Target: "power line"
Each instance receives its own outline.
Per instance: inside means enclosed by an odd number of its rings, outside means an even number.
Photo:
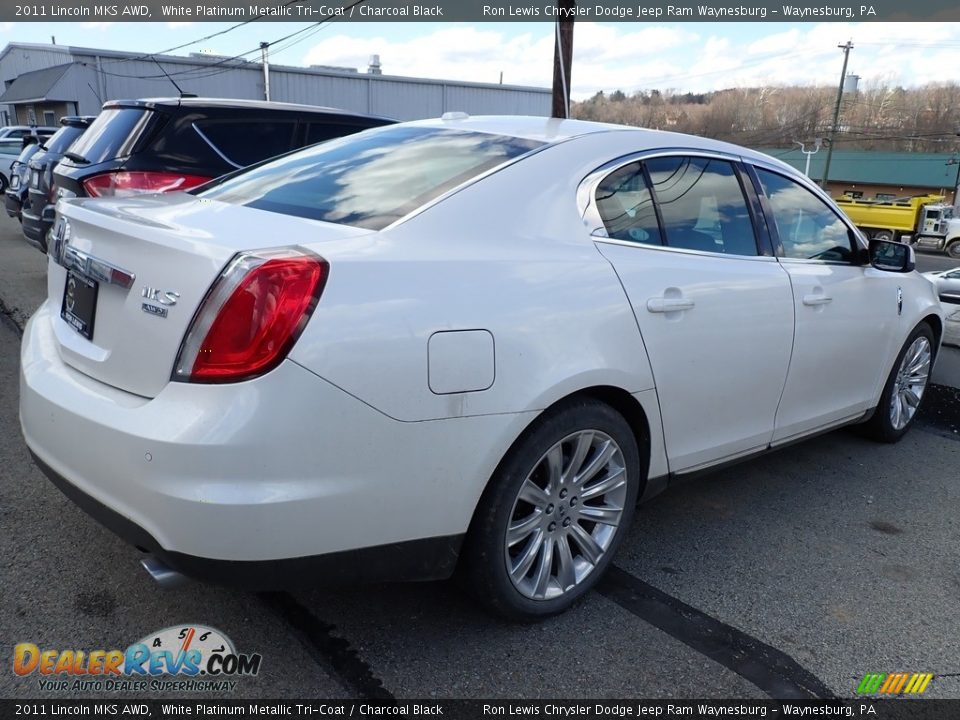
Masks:
[[[167,73],[147,75],[133,75],[100,70],[104,74],[120,78],[144,80],[156,80],[174,77],[183,77],[187,79],[198,79],[219,74],[237,68],[233,67],[211,72],[212,69],[236,61],[240,61],[246,56],[260,52],[260,44],[256,47],[233,56],[223,58],[199,68],[195,68]],[[336,17],[342,15],[344,10],[348,10],[365,2],[367,0],[355,0],[339,9],[332,11],[323,18],[300,29],[269,42],[273,46],[312,30],[319,30],[321,26],[332,21]],[[292,43],[280,49],[285,50],[297,43]],[[290,2],[300,2],[304,0],[290,0]]]
[[[136,57],[113,60],[101,61],[112,64],[120,64],[137,60],[149,59],[156,56],[172,52],[228,33],[234,30],[254,22],[267,15],[269,13],[259,13],[250,19],[233,25],[223,30],[216,32],[186,43],[152,53],[144,54]],[[305,0],[289,0],[282,5],[285,7],[302,2]]]

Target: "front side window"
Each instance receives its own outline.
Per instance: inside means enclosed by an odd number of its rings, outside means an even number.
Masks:
[[[380,230],[446,192],[543,144],[538,141],[510,136],[432,127],[387,126],[322,143],[238,173],[206,187],[198,193],[201,197],[278,213],[375,230]]]
[[[671,247],[746,256],[757,256],[758,250],[752,219],[734,166],[729,161],[699,157],[661,157],[645,161],[661,216],[667,245]]]
[[[640,162],[635,162],[618,169],[602,180],[598,186],[595,195],[595,202],[608,237],[615,239],[647,244],[662,245],[662,240],[658,222],[651,195]]]
[[[757,173],[764,191],[770,201],[775,223],[785,257],[795,259],[813,259],[838,262],[851,262],[854,257],[851,234],[847,226],[825,202],[803,186],[781,175],[757,168]]]

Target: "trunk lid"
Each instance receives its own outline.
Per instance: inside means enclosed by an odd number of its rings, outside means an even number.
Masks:
[[[237,252],[335,240],[369,233],[353,227],[307,220],[196,198],[183,192],[108,200],[60,200],[48,270],[48,296],[58,311],[53,322],[61,358],[73,368],[104,383],[144,397],[154,397],[169,382],[184,334],[211,285]]]

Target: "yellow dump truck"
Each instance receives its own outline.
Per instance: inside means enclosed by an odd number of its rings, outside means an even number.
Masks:
[[[960,220],[954,219],[954,207],[942,203],[945,197],[937,195],[922,195],[891,201],[873,201],[839,198],[835,200],[844,213],[870,238],[908,242],[919,247],[944,251],[952,257],[960,258]]]

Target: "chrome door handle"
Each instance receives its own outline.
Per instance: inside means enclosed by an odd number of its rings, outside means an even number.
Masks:
[[[832,301],[832,297],[819,294],[809,294],[802,297],[802,301],[804,305],[811,306],[815,306],[826,305]]]
[[[662,313],[683,311],[693,309],[695,305],[694,300],[683,298],[667,298],[659,297],[657,298],[652,298],[647,301],[647,308],[649,312],[656,313]]]

